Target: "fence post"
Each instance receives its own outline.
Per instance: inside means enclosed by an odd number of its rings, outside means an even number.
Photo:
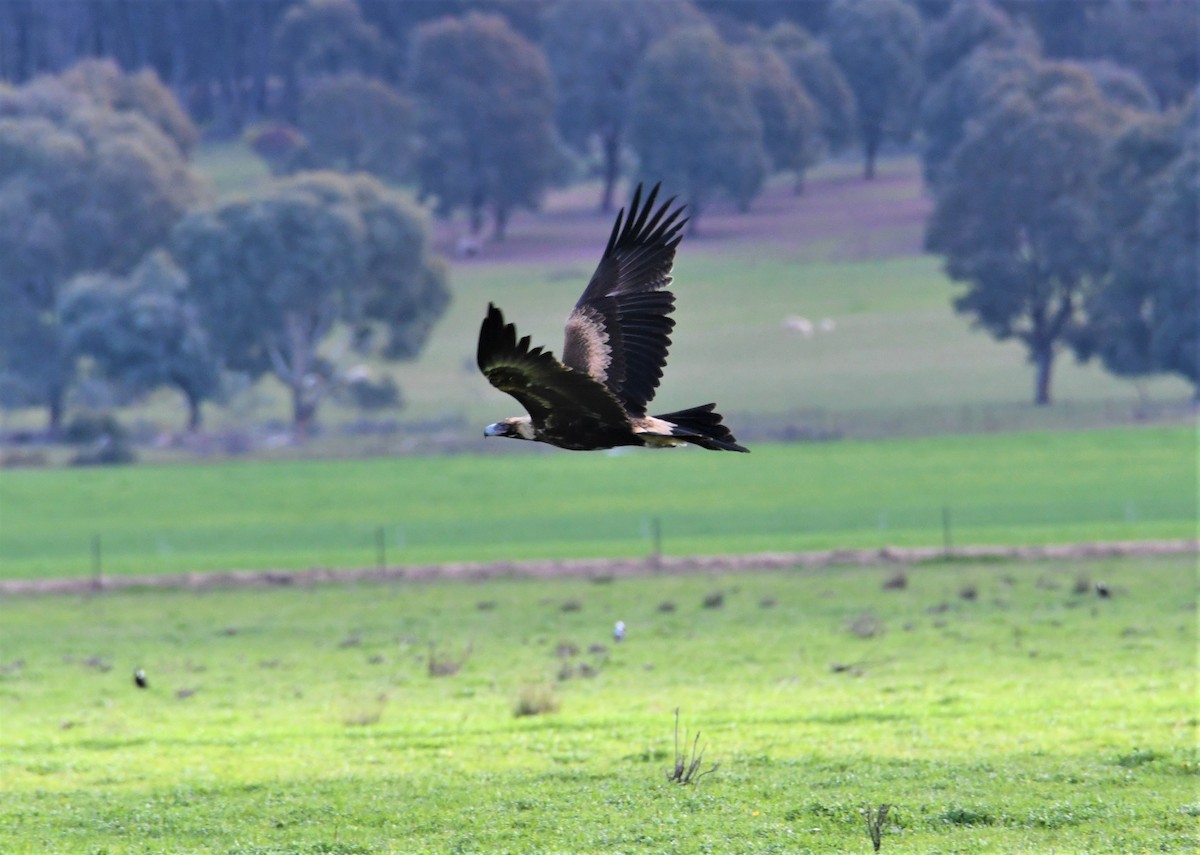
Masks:
[[[949,506],[943,506],[942,511],[943,544],[944,548],[944,557],[949,558],[952,552],[952,540],[951,515]]]
[[[93,534],[91,546],[92,570],[92,584],[94,589],[99,590],[102,588],[102,562],[101,539],[100,534]]]
[[[386,533],[383,525],[376,528],[376,542],[377,564],[380,570],[385,569],[387,565],[386,546]]]
[[[653,567],[657,569],[661,566],[662,549],[661,546],[662,541],[661,518],[657,516],[650,518],[650,531],[652,542],[651,562]]]

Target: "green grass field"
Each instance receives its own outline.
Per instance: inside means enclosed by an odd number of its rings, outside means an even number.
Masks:
[[[1190,428],[1145,427],[1087,431],[760,446],[746,456],[687,449],[580,455],[491,439],[494,455],[156,465],[114,469],[9,470],[0,475],[0,578],[88,576],[92,571],[92,541],[99,535],[103,573],[114,575],[206,570],[369,566],[378,562],[377,539],[382,531],[389,564],[460,560],[639,556],[650,554],[653,520],[660,523],[665,555],[697,555],[853,547],[942,545],[943,509],[948,509],[954,544],[1030,544],[1196,537],[1196,439]]]
[[[87,597],[22,597],[0,600],[0,823],[4,853],[233,853],[574,852],[870,852],[862,807],[893,804],[882,838],[882,852],[1194,852],[1200,820],[1196,706],[1196,577],[1193,557],[1045,564],[933,564],[909,568],[903,590],[882,588],[893,568],[845,568],[727,576],[645,577],[600,584],[577,580],[521,580],[239,591],[143,591]],[[671,783],[673,709],[719,768],[694,787]],[[516,718],[514,707],[532,688],[559,705],[555,713]],[[428,675],[430,645],[444,655],[471,653],[455,676]],[[626,642],[614,645],[608,634],[617,617],[630,626]],[[134,689],[131,674],[144,667],[151,688]],[[1091,591],[1099,580],[1113,592],[1107,600]],[[720,592],[721,608],[701,606]]]

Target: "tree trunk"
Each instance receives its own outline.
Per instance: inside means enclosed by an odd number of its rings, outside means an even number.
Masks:
[[[878,136],[874,134],[870,134],[864,138],[864,152],[865,156],[864,173],[864,179],[869,181],[874,179],[876,174],[876,161],[879,144]]]
[[[186,429],[187,433],[194,434],[198,432],[202,422],[201,403],[201,399],[186,390],[184,390],[188,414]]]
[[[510,215],[510,208],[507,203],[497,202],[494,209],[494,240],[501,242],[506,239],[507,227]]]
[[[65,391],[57,388],[49,389],[47,405],[48,409],[47,434],[53,440],[59,438],[62,434],[62,428],[65,409]]]
[[[1053,346],[1039,347],[1034,354],[1034,359],[1036,374],[1034,403],[1038,406],[1048,406],[1051,402],[1051,396],[1050,392],[1052,369],[1054,357]]]
[[[605,135],[603,142],[604,172],[604,186],[600,209],[602,213],[608,213],[612,211],[614,193],[619,171],[619,156],[620,152],[619,135],[615,130]]]
[[[293,432],[296,439],[302,441],[307,438],[312,421],[315,416],[316,406],[314,402],[308,399],[305,393],[304,378],[302,377],[291,383]]]

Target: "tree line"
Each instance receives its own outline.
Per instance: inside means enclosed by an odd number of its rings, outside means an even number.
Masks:
[[[1036,369],[1035,401],[1049,403],[1053,360],[1065,347],[1124,376],[1173,371],[1197,384],[1196,277],[1196,14],[1186,0],[1045,2],[1025,0],[819,0],[810,3],[593,0],[396,3],[348,0],[160,3],[136,0],[2,0],[0,9],[0,141],[0,405],[46,406],[51,432],[59,431],[67,396],[84,365],[133,394],[167,384],[184,395],[193,429],[229,369],[251,378],[273,372],[292,393],[294,425],[303,431],[326,393],[347,388],[376,399],[394,400],[396,389],[341,377],[338,354],[375,350],[395,359],[416,355],[449,299],[444,264],[430,253],[423,207],[442,215],[464,210],[472,231],[502,239],[514,209],[537,206],[547,187],[589,174],[602,178],[601,209],[612,208],[614,185],[624,176],[661,180],[688,201],[694,225],[717,196],[748,209],[771,173],[789,172],[802,193],[805,172],[822,157],[858,143],[869,180],[881,145],[916,142],[936,205],[926,239],[964,289],[955,306],[997,337],[1022,340]],[[216,203],[189,160],[200,135],[242,134],[279,178],[243,199]]]

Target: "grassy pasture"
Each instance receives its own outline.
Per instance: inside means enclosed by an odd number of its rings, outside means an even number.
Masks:
[[[1087,431],[758,446],[748,455],[716,454],[690,449],[582,455],[492,439],[495,454],[355,460],[230,462],[200,466],[180,464],[85,470],[9,470],[0,474],[0,576],[10,578],[85,576],[92,572],[91,538],[100,535],[103,572],[110,575],[212,570],[374,565],[381,530],[389,564],[458,560],[640,556],[650,554],[652,520],[660,520],[664,554],[689,555],[854,547],[942,545],[943,507],[949,511],[954,544],[1027,544],[1196,536],[1196,440],[1191,428],[1148,427]]]
[[[703,852],[870,852],[860,808],[885,802],[896,806],[883,832],[883,852],[1191,852],[1197,843],[1196,578],[1193,558],[1054,564],[932,564],[908,569],[906,588],[884,590],[890,569],[845,568],[731,576],[645,577],[600,584],[576,580],[524,580],[246,591],[142,591],[90,597],[25,597],[0,601],[0,820],[6,853]],[[672,710],[720,768],[693,787],[672,784]],[[513,707],[531,685],[554,696],[557,713],[515,718]],[[472,651],[455,677],[428,676],[429,645],[456,656]],[[629,623],[629,637],[618,646],[607,636],[616,617]],[[145,667],[151,688],[137,691],[130,675]],[[1091,592],[1098,580],[1114,591],[1108,600]],[[701,606],[719,591],[721,608]]]

